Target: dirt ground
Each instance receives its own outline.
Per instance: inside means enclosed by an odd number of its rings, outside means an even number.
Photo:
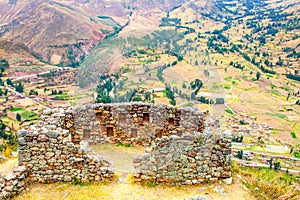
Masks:
[[[14,169],[12,168],[18,165],[18,158],[12,158],[14,159],[9,159],[6,161],[0,164],[0,173],[3,177],[4,176],[6,175]]]

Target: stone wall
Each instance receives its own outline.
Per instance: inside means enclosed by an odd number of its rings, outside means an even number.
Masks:
[[[139,144],[147,146],[151,144],[152,140],[158,137],[174,135],[193,134],[195,130],[203,133],[205,126],[218,126],[218,121],[214,119],[214,124],[205,124],[207,116],[207,114],[194,109],[173,108],[175,107],[159,104],[135,103],[123,103],[121,104],[102,104],[86,105],[74,108],[74,130],[70,131],[75,133],[74,139],[83,140],[87,140],[91,143],[104,143],[108,142],[115,143],[124,143]]]
[[[136,171],[134,176],[136,181],[155,181],[156,183],[177,184],[198,184],[207,181],[215,181],[219,179],[231,177],[231,135],[216,134],[216,135],[207,132],[205,133],[187,134],[181,137],[176,136],[157,138],[153,143],[151,148],[147,149],[145,154],[137,156],[135,156],[133,160]]]
[[[80,145],[84,141],[91,143],[128,143],[152,146],[152,151],[134,160],[134,164],[137,170],[136,180],[153,180],[160,182],[186,184],[190,182],[197,183],[207,180],[215,180],[230,177],[230,166],[231,140],[221,134],[218,120],[207,113],[203,113],[194,109],[175,108],[167,105],[140,103],[124,103],[120,104],[92,104],[75,107],[45,110],[38,125],[29,127],[25,130],[19,131],[19,153],[20,165],[28,167],[29,177],[32,181],[44,182],[71,181],[75,178],[79,181],[99,181],[112,178],[114,172],[112,164],[103,158],[95,156]]]
[[[0,199],[8,199],[18,194],[24,190],[26,185],[28,182],[27,175],[28,175],[26,167],[22,167],[18,166],[20,167],[15,167],[12,172],[3,177],[2,177],[0,173]]]
[[[46,110],[43,115],[39,124],[35,126],[31,126],[19,131],[18,138],[19,165],[27,167],[29,180],[35,182],[48,183],[62,181],[69,182],[75,180],[82,182],[93,181],[101,181],[107,179],[112,179],[114,174],[114,169],[112,164],[108,161],[101,157],[97,156],[79,144],[73,142],[74,136],[70,130],[72,130],[75,123],[71,120],[73,116],[71,110],[64,111],[64,109],[55,109],[53,110]]]

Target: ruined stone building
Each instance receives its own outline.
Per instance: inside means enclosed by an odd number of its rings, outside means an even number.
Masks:
[[[177,108],[165,105],[141,103],[123,103],[121,104],[94,104],[75,107],[50,109],[44,111],[39,124],[31,126],[19,131],[18,135],[19,149],[19,166],[10,174],[5,177],[0,177],[0,197],[8,198],[22,191],[28,181],[47,183],[63,181],[70,182],[75,180],[84,182],[95,181],[112,180],[114,175],[114,168],[112,163],[106,158],[89,151],[81,145],[85,141],[91,144],[118,143],[147,146],[145,154],[134,156],[133,163],[135,170],[134,177],[135,181],[153,181],[157,183],[172,184],[197,184],[207,181],[215,181],[219,179],[231,177],[230,161],[231,157],[231,136],[221,133],[218,119],[206,113],[190,108]]]

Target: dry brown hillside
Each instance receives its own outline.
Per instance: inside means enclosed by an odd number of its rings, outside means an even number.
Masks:
[[[144,24],[145,26],[153,21],[159,22],[160,18],[148,20],[149,16],[161,13],[181,5],[185,0],[168,1],[161,0],[151,1],[147,0],[137,1],[123,1],[119,0],[115,1],[93,0],[86,1],[84,0],[66,1],[34,0],[0,0],[0,37],[5,40],[24,45],[29,51],[33,55],[43,61],[54,64],[77,66],[84,56],[89,53],[98,42],[109,36],[119,32],[123,28],[127,26],[133,21],[132,25],[140,24]],[[138,13],[137,17],[133,17],[132,21],[129,20],[133,13]]]

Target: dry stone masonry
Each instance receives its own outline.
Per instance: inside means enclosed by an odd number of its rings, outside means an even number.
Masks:
[[[114,170],[112,164],[108,161],[101,157],[96,156],[92,152],[88,152],[83,146],[78,143],[79,139],[74,136],[74,126],[73,115],[71,110],[64,111],[64,109],[55,109],[53,110],[46,110],[43,115],[39,124],[35,126],[28,127],[27,129],[19,131],[18,135],[19,153],[19,165],[27,167],[30,180],[33,182],[37,182],[48,183],[62,181],[69,182],[75,179],[81,182],[96,181],[100,181],[113,178]]]
[[[221,178],[231,178],[231,172],[230,162],[231,158],[231,137],[227,135],[214,135],[210,133],[196,133],[195,135],[189,134],[183,135],[182,137],[176,136],[157,138],[153,143],[151,148],[147,149],[147,153],[139,156],[135,156],[133,161],[136,172],[134,176],[136,181],[153,181],[157,183],[160,183],[188,185],[202,183],[206,181],[216,181]]]
[[[87,143],[91,144],[118,143],[147,146],[145,154],[133,157],[133,163],[136,170],[134,175],[135,181],[153,181],[157,183],[176,184],[197,184],[206,181],[215,181],[219,179],[231,177],[230,161],[231,157],[231,135],[221,134],[219,120],[206,112],[201,112],[195,109],[177,108],[165,105],[141,103],[123,103],[119,104],[91,104],[74,107],[65,108],[45,109],[38,125],[28,127],[18,132],[18,140],[19,166],[12,174],[0,179],[0,198],[9,198],[23,190],[28,181],[33,182],[49,183],[62,181],[67,182],[76,181],[83,182],[112,180],[114,175],[114,166],[107,158],[96,155],[87,148]]]
[[[18,166],[13,169],[13,172],[11,172],[2,178],[0,174],[0,199],[8,199],[18,194],[24,190],[26,185],[28,182],[27,175],[28,173],[26,167],[24,167]]]
[[[205,119],[208,115],[197,110],[193,109],[186,109],[176,108],[161,104],[131,103],[124,103],[120,104],[103,104],[87,105],[74,108],[74,134],[74,140],[87,140],[91,143],[104,143],[108,142],[117,143],[125,143],[138,144],[146,146],[150,145],[153,140],[158,137],[176,135],[180,136],[184,134],[194,134],[195,131],[202,132],[204,131]],[[206,126],[214,128],[218,126],[218,121],[216,120],[212,123]]]

